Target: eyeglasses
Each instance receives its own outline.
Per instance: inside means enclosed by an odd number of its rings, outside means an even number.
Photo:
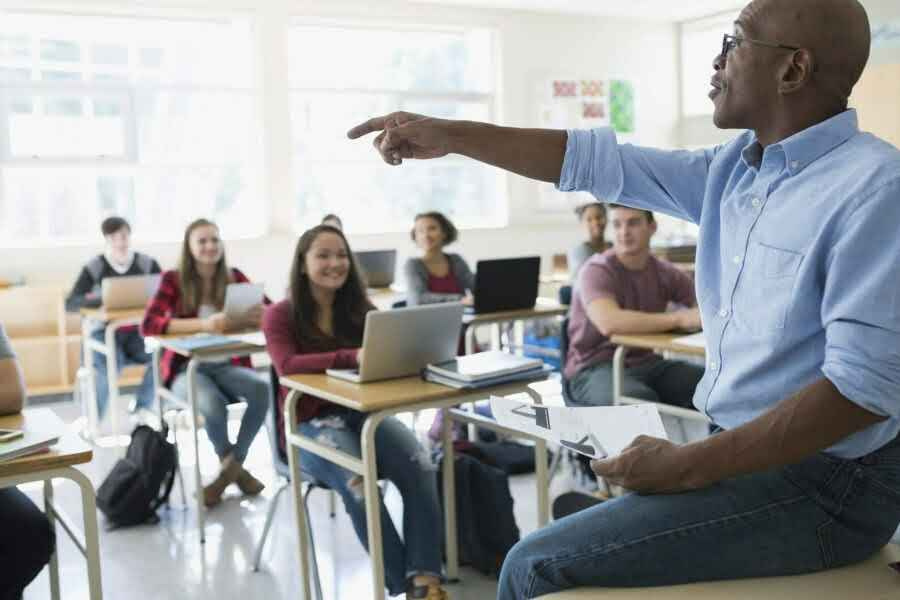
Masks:
[[[746,42],[761,46],[779,49],[783,49],[793,51],[797,51],[802,49],[798,47],[762,41],[728,34],[724,34],[723,39],[722,48],[720,56],[724,58],[735,48],[743,42]]]

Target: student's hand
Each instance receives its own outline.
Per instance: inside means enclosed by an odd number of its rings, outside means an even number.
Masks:
[[[230,321],[226,316],[224,312],[220,312],[211,315],[203,320],[203,325],[204,331],[211,333],[223,333],[229,329]]]
[[[622,453],[615,458],[591,461],[591,467],[595,474],[603,478],[609,483],[643,494],[674,493],[696,489],[706,486],[696,478],[694,467],[698,466],[685,446],[678,446],[666,440],[642,435],[636,438]]]
[[[451,138],[448,129],[449,121],[406,112],[395,112],[384,116],[371,118],[367,121],[352,128],[347,134],[350,139],[356,139],[371,133],[380,132],[373,140],[373,144],[385,162],[391,165],[401,165],[404,158],[429,159],[441,157],[451,152],[450,147]]]
[[[702,328],[699,308],[696,308],[680,310],[674,313],[676,317],[677,329],[687,331],[698,331]]]
[[[264,310],[262,305],[260,304],[249,309],[243,316],[243,324],[245,327],[257,329],[261,328],[262,319]]]

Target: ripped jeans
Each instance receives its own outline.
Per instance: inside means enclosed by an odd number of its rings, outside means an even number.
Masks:
[[[387,479],[397,487],[403,499],[403,538],[396,530],[382,502],[380,501],[386,585],[390,593],[396,595],[405,592],[408,578],[418,574],[440,576],[442,555],[442,524],[436,486],[436,468],[412,431],[395,418],[387,417],[380,425],[374,435],[379,478]],[[360,541],[367,548],[367,530],[362,477],[310,452],[300,452],[301,469],[330,487],[340,495]],[[345,411],[299,423],[300,433],[356,456],[361,457],[361,431],[367,415],[354,411]]]

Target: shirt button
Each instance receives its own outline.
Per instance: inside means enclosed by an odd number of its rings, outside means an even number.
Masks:
[[[722,318],[727,318],[729,314],[729,311],[726,309],[721,309],[718,314]]]
[[[742,259],[742,256],[740,255],[735,255],[732,260],[736,264],[740,264]]]
[[[762,205],[762,200],[758,197],[754,197],[751,202],[751,203],[754,208],[758,208]]]
[[[715,371],[717,370],[719,365],[716,361],[710,361],[708,367],[711,371]]]
[[[791,168],[795,170],[800,166],[800,162],[795,160],[790,163]]]

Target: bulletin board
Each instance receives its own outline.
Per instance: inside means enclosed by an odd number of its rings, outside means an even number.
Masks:
[[[628,142],[636,133],[635,102],[635,92],[633,83],[626,79],[551,78],[540,81],[537,85],[539,126],[543,128],[560,129],[591,129],[601,127],[612,127],[621,141]],[[564,212],[577,203],[589,201],[592,197],[585,193],[582,198],[558,192],[552,184],[542,184],[538,207],[541,212]]]

